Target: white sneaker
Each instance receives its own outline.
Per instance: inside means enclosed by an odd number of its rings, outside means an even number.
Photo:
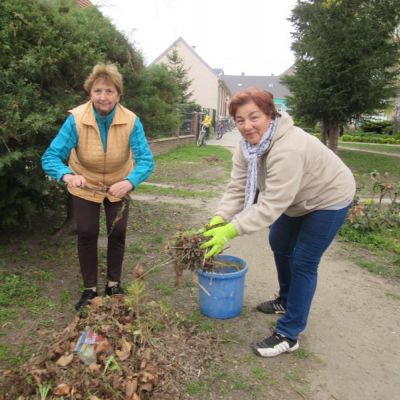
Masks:
[[[298,340],[293,340],[285,337],[278,333],[274,332],[271,336],[264,339],[263,340],[252,345],[252,348],[256,355],[263,357],[273,357],[286,352],[293,352],[299,348],[299,344]]]

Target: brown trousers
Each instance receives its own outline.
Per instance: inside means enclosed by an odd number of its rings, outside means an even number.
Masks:
[[[77,228],[78,238],[78,255],[83,282],[85,288],[93,287],[97,286],[98,262],[98,248],[99,224],[101,204],[93,202],[74,196],[72,196]],[[124,203],[122,202],[111,202],[106,198],[103,203],[105,212],[108,238],[107,249],[107,279],[110,281],[120,282],[122,269],[122,264],[124,255],[127,224],[129,209],[127,205],[122,217],[115,225],[110,235],[111,228],[114,221]]]

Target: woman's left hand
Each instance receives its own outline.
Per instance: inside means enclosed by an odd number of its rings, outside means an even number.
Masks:
[[[211,229],[202,234],[207,237],[212,237],[210,240],[204,243],[200,247],[201,249],[212,248],[208,253],[206,253],[205,258],[209,258],[217,255],[222,252],[227,242],[232,239],[236,237],[238,233],[235,226],[231,223]]]
[[[129,180],[124,180],[122,181],[114,183],[116,184],[111,185],[108,191],[108,193],[109,193],[114,196],[122,199],[125,195],[133,189],[133,185],[131,184]]]

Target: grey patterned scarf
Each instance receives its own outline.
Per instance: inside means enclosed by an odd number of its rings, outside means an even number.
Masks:
[[[271,144],[277,125],[277,119],[272,120],[268,130],[263,136],[258,144],[251,145],[248,141],[244,140],[243,143],[243,153],[245,158],[248,162],[247,182],[246,183],[244,209],[249,207],[254,204],[254,202],[257,190],[257,179],[259,163],[262,156],[269,148]]]

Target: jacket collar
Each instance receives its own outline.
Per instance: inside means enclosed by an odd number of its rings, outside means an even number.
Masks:
[[[94,110],[92,101],[86,102],[86,107],[83,114],[82,119],[82,123],[88,125],[97,126],[97,123]],[[117,125],[128,124],[129,122],[128,116],[124,113],[123,108],[118,102],[113,111],[115,113],[112,121],[111,125]]]

